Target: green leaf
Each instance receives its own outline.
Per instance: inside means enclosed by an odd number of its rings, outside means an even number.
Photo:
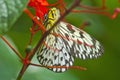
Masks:
[[[22,13],[24,8],[25,8],[26,4],[28,1],[29,0],[0,0],[0,34],[3,34],[7,32],[12,26],[21,14]]]

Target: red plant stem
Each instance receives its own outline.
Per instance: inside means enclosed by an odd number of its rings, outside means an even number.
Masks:
[[[99,12],[92,10],[72,10],[72,12],[77,13],[91,13],[104,15],[112,19],[115,19],[117,16],[119,12],[120,14],[120,8],[116,8],[114,12],[112,13],[114,14],[110,14],[109,12],[102,11],[104,12]]]
[[[22,77],[27,68],[30,64],[30,62],[28,58],[28,52],[25,57],[22,61],[23,65],[22,67],[16,80],[21,80]]]
[[[84,70],[88,70],[86,68],[79,66],[68,66],[70,67],[64,66],[45,66],[37,64],[31,63],[29,64],[35,66],[39,67],[52,68],[66,68],[73,69]]]
[[[106,8],[105,1],[106,3],[106,0],[102,0],[102,8]]]
[[[60,0],[58,0],[57,2],[53,4],[48,4],[50,5],[45,7],[53,7],[60,4],[60,3],[64,1]]]
[[[79,6],[80,8],[84,8],[90,10],[102,10],[106,9],[105,1],[107,0],[102,0],[102,6],[100,7],[93,7],[87,6],[80,4]]]
[[[26,8],[25,7],[24,11],[35,23],[39,26],[41,31],[42,31],[43,34],[46,30],[42,24],[43,23],[41,23],[35,18],[34,17],[30,11]]]
[[[12,49],[19,58],[21,60],[23,60],[23,58],[21,54],[8,42],[5,38],[6,37],[0,36],[3,41]]]
[[[80,8],[84,8],[90,10],[102,10],[106,9],[105,1],[107,0],[102,0],[102,5],[99,9],[99,7],[93,7],[87,6],[80,4],[79,6]]]
[[[117,1],[120,3],[120,0]]]
[[[45,39],[48,34],[50,34],[50,31],[61,21],[64,17],[70,13],[73,8],[77,7],[80,2],[80,0],[75,0],[75,1],[71,7],[61,16],[58,20],[49,30],[45,32],[35,47],[28,55],[27,58],[30,62],[36,52],[42,44],[43,40]],[[24,64],[21,70],[18,75],[17,80],[20,80],[22,77],[27,68],[28,68],[29,64],[26,64],[25,66]]]
[[[24,63],[22,67],[16,80],[21,80],[22,77],[27,68],[25,67],[28,65],[24,65]]]
[[[63,0],[58,0],[57,2],[53,4],[48,4],[50,5],[45,7],[53,7],[59,5],[64,8],[65,8],[66,10],[65,5]]]
[[[120,8],[116,8],[113,13],[113,14],[108,13],[110,12],[101,11],[100,13],[100,10],[102,10],[106,9],[105,1],[107,0],[102,0],[102,7],[98,8],[91,7],[89,6],[85,6],[80,4],[79,6],[80,8],[89,9],[87,10],[72,10],[72,12],[77,13],[91,13],[104,15],[112,19],[115,19],[117,16],[119,12],[120,14]],[[119,1],[120,1],[120,0],[117,0]],[[99,9],[99,13],[98,11]],[[97,10],[97,11],[96,12],[96,10]]]

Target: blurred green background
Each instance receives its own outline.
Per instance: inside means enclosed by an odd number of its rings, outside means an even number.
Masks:
[[[96,14],[84,13],[71,13],[67,16],[66,17],[66,21],[78,27],[85,21],[88,21],[92,24],[90,25],[84,29],[87,32],[101,42],[104,47],[104,51],[105,51],[103,55],[97,59],[88,60],[84,60],[76,59],[74,65],[79,65],[87,68],[87,70],[85,71],[81,71],[74,69],[70,69],[67,71],[63,73],[55,73],[44,68],[42,68],[31,66],[28,68],[23,77],[22,80],[120,80],[120,55],[120,14],[118,15],[116,19],[113,20],[109,18],[106,16]],[[9,40],[11,44],[13,44],[16,49],[24,56],[24,51],[29,40],[30,36],[30,34],[29,29],[32,24],[32,22],[28,16],[24,13],[19,17],[19,18],[13,27],[6,33],[5,37]],[[0,80],[15,80],[22,66],[21,61],[20,63],[19,59],[9,47],[0,39]],[[120,7],[120,3],[118,3],[118,0],[106,0],[107,11],[111,13],[112,14],[115,8]],[[83,0],[81,3],[85,5],[98,7],[101,5],[101,1],[103,0]],[[33,45],[34,46],[39,39],[40,37],[40,32],[39,32],[34,36]],[[73,1],[74,0],[63,0],[66,2],[66,6],[69,8]],[[35,63],[38,63],[35,55],[32,61]],[[50,0],[48,0],[49,3],[53,3],[56,1]]]

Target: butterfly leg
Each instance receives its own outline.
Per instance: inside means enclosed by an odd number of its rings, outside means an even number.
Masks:
[[[85,27],[90,25],[90,22],[86,21],[82,23],[79,28],[82,29],[86,28]]]

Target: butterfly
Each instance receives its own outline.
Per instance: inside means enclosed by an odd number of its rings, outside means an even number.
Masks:
[[[104,51],[102,46],[99,41],[98,41],[87,33],[81,29],[78,28],[66,22],[60,21],[51,31],[47,36],[43,42],[42,46],[38,49],[37,54],[37,58],[41,65],[46,66],[64,66],[69,67],[73,65],[75,57],[76,58],[85,59],[89,58],[88,59],[96,58],[102,55]],[[54,24],[60,17],[60,12],[58,8],[52,7],[44,17],[44,26],[45,26],[47,30],[51,28]],[[47,68],[55,72],[63,72],[67,70],[69,68],[52,67],[54,68]]]

